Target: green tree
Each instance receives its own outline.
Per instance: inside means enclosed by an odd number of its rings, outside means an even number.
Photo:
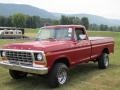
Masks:
[[[55,25],[59,25],[60,23],[60,21],[58,20],[54,20],[52,24]]]
[[[81,20],[81,25],[84,25],[88,31],[89,25],[89,21],[87,17],[82,17]]]
[[[118,26],[118,30],[120,33],[120,26]]]
[[[7,17],[6,16],[5,22],[5,26],[10,27],[14,26],[12,25],[12,21],[11,16]]]
[[[0,26],[4,26],[5,24],[5,17],[4,16],[0,16]]]
[[[32,16],[32,21],[31,19],[32,24],[32,28],[36,28],[40,27],[41,19],[39,16]]]
[[[13,26],[20,27],[25,27],[26,22],[26,18],[25,15],[24,15],[20,13],[16,14],[15,13],[12,17],[12,22]]]
[[[32,23],[32,17],[30,16],[26,16],[26,27],[28,28],[32,28],[32,25],[33,21]]]
[[[106,25],[101,24],[100,26],[100,30],[105,31],[109,30],[108,29],[108,26]]]
[[[68,23],[68,17],[63,15],[62,15],[60,20],[60,24],[65,25],[69,24]]]
[[[80,23],[80,19],[77,17],[75,17],[71,16],[73,17],[63,16],[65,15],[61,16],[60,23],[61,24],[65,25],[70,24],[75,24],[79,25]]]
[[[80,18],[76,17],[74,17],[73,20],[73,24],[80,25],[81,23],[81,22]]]
[[[90,24],[89,26],[89,30],[92,30],[97,31],[101,29],[99,28],[100,26],[96,24]]]

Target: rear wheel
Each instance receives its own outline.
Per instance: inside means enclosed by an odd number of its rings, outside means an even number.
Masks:
[[[65,64],[61,63],[56,63],[58,64],[55,64],[54,68],[52,70],[49,75],[49,81],[48,82],[50,87],[54,88],[64,84],[67,82],[68,78],[68,68]]]
[[[27,73],[19,71],[13,70],[9,70],[9,72],[10,76],[14,79],[19,79],[26,78],[27,77]]]
[[[100,57],[98,61],[98,65],[99,69],[106,69],[109,65],[109,55],[107,53],[103,53]]]

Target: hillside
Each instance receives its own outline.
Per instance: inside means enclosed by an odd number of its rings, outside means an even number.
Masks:
[[[60,19],[60,16],[63,15],[72,16],[76,16],[81,18],[82,17],[88,17],[89,20],[91,24],[105,24],[111,26],[116,26],[120,25],[120,20],[118,20],[108,19],[100,16],[88,14],[80,14],[82,13],[78,14],[69,14],[55,13],[49,12],[45,10],[37,8],[38,7],[29,6],[31,5],[17,4],[4,4],[0,3],[0,15],[4,16],[8,16],[12,15],[16,13],[21,13],[32,16],[34,15],[39,16],[43,18],[58,19]]]
[[[82,18],[80,17],[84,17],[84,16],[89,18],[90,23],[100,24],[99,25],[101,24],[105,24],[111,26],[119,26],[120,24],[120,20],[118,20],[108,19],[100,16],[87,14],[74,14],[71,16],[76,16]]]
[[[53,18],[51,19],[55,18],[53,14],[45,10],[34,7],[29,5],[17,4],[0,4],[0,15],[7,16],[13,15],[13,14],[17,13],[21,13],[32,16],[36,15],[44,18]]]

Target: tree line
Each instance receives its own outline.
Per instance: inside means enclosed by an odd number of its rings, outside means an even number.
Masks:
[[[90,24],[89,26],[89,30],[100,31],[113,31],[120,32],[120,26],[110,26],[102,24],[100,25],[94,24]]]
[[[8,17],[0,16],[0,26],[7,27],[15,27],[30,28],[38,28],[42,26],[44,26],[45,23],[52,23],[53,21],[54,20],[42,18],[38,16],[32,16],[26,15],[19,13],[18,14],[14,14],[14,15]]]
[[[65,15],[61,16],[60,20],[53,20],[48,18],[46,19],[47,18],[42,18],[39,16],[32,16],[26,15],[19,13],[18,14],[14,14],[14,15],[8,17],[0,16],[0,26],[11,27],[16,27],[31,28],[37,28],[47,25],[56,25],[63,24],[61,25],[74,24],[78,24],[78,25],[80,24],[85,25],[88,30],[89,24],[88,18],[84,17],[80,19],[77,17],[73,17],[63,16]]]
[[[94,24],[90,24],[88,18],[86,17],[78,18],[80,17],[68,16],[62,15],[60,19],[59,20],[55,20],[47,18],[42,18],[39,16],[33,16],[25,15],[20,13],[16,13],[18,14],[15,14],[11,16],[7,17],[4,16],[0,16],[0,26],[5,27],[15,27],[30,28],[39,28],[43,26],[50,25],[60,25],[58,24],[65,25],[71,24],[80,25],[84,25],[88,31],[88,29],[91,30],[95,30],[110,31],[120,31],[120,27],[112,26],[111,28],[110,26],[101,24],[101,25]]]

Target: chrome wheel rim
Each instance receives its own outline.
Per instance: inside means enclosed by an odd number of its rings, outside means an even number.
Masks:
[[[108,66],[109,62],[109,60],[108,55],[105,55],[104,57],[104,61],[106,68]]]
[[[65,69],[61,69],[61,71],[60,69],[57,75],[57,77],[59,84],[64,84],[66,82],[67,78],[67,71]]]

